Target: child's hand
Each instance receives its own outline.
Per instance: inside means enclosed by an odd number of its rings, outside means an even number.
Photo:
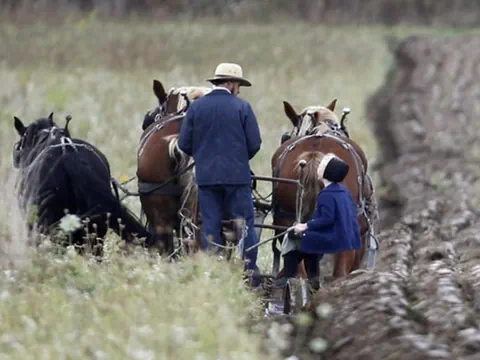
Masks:
[[[308,226],[307,225],[306,223],[300,223],[293,226],[293,228],[295,233],[300,233],[306,231]]]

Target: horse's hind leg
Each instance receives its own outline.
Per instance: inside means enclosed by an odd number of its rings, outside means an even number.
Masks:
[[[166,254],[171,255],[174,250],[174,241],[173,226],[174,222],[170,214],[174,214],[173,206],[170,199],[162,196],[149,195],[140,198],[145,214],[150,225],[153,235],[150,242],[145,244],[149,248],[153,248],[158,250],[160,254]]]
[[[174,253],[174,236],[173,229],[170,227],[162,224],[153,226],[154,231],[153,242],[154,242],[153,247],[157,249],[161,255],[165,254],[170,255]]]
[[[150,223],[151,225],[152,236],[150,241],[145,243],[145,246],[150,249],[154,249],[156,251],[161,255],[172,255],[174,251],[174,236],[173,229],[161,223],[159,224],[154,221]]]
[[[354,264],[355,260],[355,250],[346,251],[336,254],[334,258],[334,265],[333,278],[339,278],[346,277],[353,269]]]
[[[362,248],[355,251],[355,256],[353,266],[351,271],[353,271],[361,268],[363,260],[367,246],[367,238],[369,237],[365,233],[362,237]]]

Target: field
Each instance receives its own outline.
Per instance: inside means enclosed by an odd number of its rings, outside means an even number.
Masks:
[[[206,85],[204,79],[212,74],[217,62],[232,61],[241,64],[254,87],[242,89],[241,96],[250,101],[257,115],[264,140],[262,150],[252,163],[252,168],[257,174],[270,175],[270,158],[280,141],[281,134],[289,128],[289,122],[283,112],[282,100],[287,100],[299,110],[309,105],[325,104],[338,97],[337,114],[344,106],[352,109],[348,124],[352,137],[361,144],[372,162],[377,149],[367,123],[365,101],[380,86],[391,64],[385,36],[401,38],[410,34],[455,34],[451,29],[360,27],[326,27],[284,22],[270,25],[226,25],[207,21],[156,23],[137,20],[101,21],[92,16],[85,18],[67,18],[62,21],[2,19],[0,26],[0,135],[4,150],[0,159],[1,175],[5,182],[2,192],[0,262],[4,269],[0,279],[0,359],[58,358],[133,359],[266,359],[259,346],[262,329],[256,325],[262,314],[258,299],[243,286],[238,268],[208,257],[199,256],[174,265],[170,265],[141,253],[125,256],[115,250],[115,236],[110,237],[112,248],[104,264],[95,264],[68,251],[63,255],[47,244],[38,251],[30,251],[15,202],[11,164],[11,149],[17,136],[13,126],[13,114],[27,123],[54,112],[54,119],[62,125],[67,114],[72,114],[71,133],[99,147],[108,156],[115,177],[133,176],[136,169],[136,153],[144,113],[156,105],[151,88],[153,78],[162,81],[166,88],[188,85]],[[261,250],[262,269],[269,270],[270,246]],[[139,202],[129,198],[128,205],[138,213]],[[273,346],[269,355],[276,356]]]

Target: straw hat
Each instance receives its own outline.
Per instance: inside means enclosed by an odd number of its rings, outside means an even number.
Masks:
[[[247,80],[243,78],[243,71],[241,66],[237,64],[231,63],[221,63],[216,67],[214,77],[207,79],[207,81],[214,82],[220,80],[230,80],[239,82],[243,86],[250,87],[251,83]]]

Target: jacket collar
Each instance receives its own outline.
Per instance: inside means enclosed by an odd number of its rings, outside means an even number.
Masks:
[[[219,89],[215,88],[207,94],[204,96],[234,96],[226,89]]]
[[[328,192],[342,192],[346,191],[344,185],[337,183],[332,183],[328,186],[326,187],[321,191]]]
[[[231,91],[228,89],[224,87],[220,86],[214,86],[212,90],[212,91],[221,90],[225,91],[231,94]]]

